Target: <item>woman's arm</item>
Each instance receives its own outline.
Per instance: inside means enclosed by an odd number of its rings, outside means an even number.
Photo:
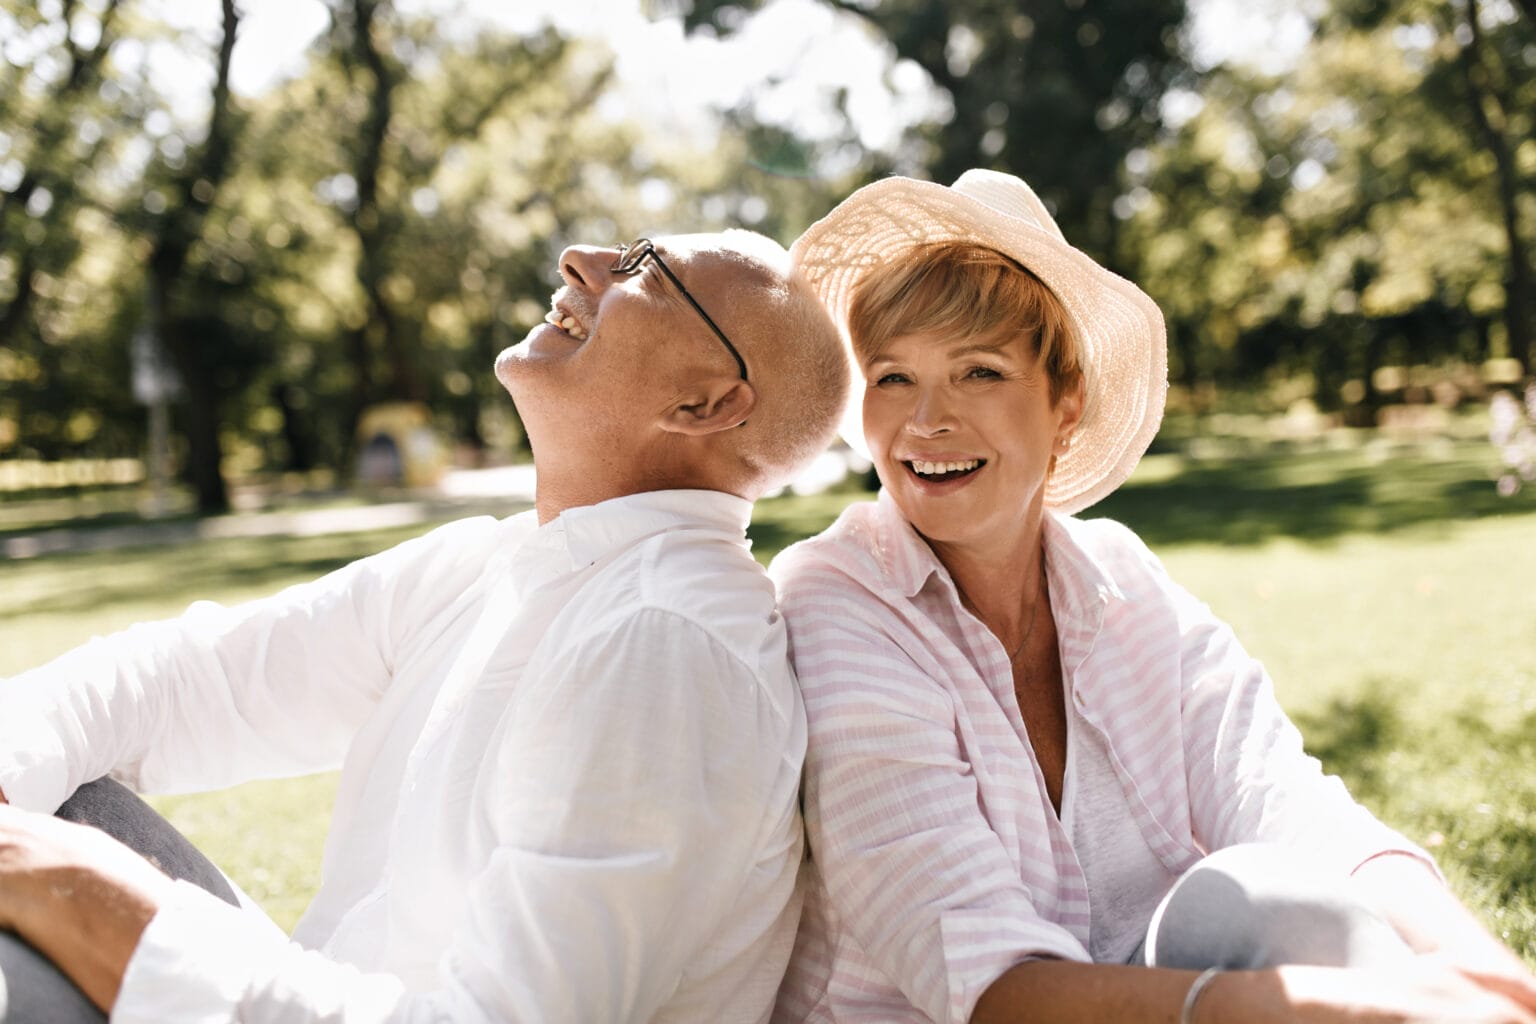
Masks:
[[[1231,630],[1204,605],[1166,577],[1153,555],[1146,553],[1162,590],[1172,601],[1178,617],[1182,648],[1184,741],[1193,826],[1198,840],[1210,850],[1246,841],[1267,841],[1295,847],[1354,875],[1367,897],[1417,951],[1437,953],[1437,962],[1420,961],[1400,988],[1411,993],[1422,979],[1430,1007],[1440,991],[1482,987],[1529,1008],[1536,1008],[1536,981],[1520,961],[1481,926],[1445,886],[1425,853],[1353,801],[1338,778],[1325,775],[1319,762],[1304,752],[1301,736],[1280,707],[1264,668],[1244,651]],[[1285,969],[1287,984],[1276,990],[1249,980],[1237,988],[1251,996],[1279,993],[1308,999],[1335,1010],[1351,989],[1323,968]],[[1388,1007],[1394,1004],[1363,996],[1366,1006]],[[1361,973],[1361,993],[1370,993],[1368,979]],[[1362,972],[1345,971],[1345,980]]]
[[[1364,862],[1353,876],[1375,908],[1387,919],[1416,951],[1438,958],[1488,988],[1536,1011],[1536,978],[1517,955],[1490,933],[1425,864],[1415,857],[1387,853]]]
[[[1037,960],[1015,965],[995,981],[982,996],[971,1019],[972,1024],[1016,1024],[1046,1020],[1060,1024],[1120,1024],[1125,1021],[1164,1024],[1215,1024],[1220,1021],[1240,1024],[1401,1024],[1432,1021],[1491,1022],[1533,1024],[1536,1014],[1446,964],[1415,964],[1403,970],[1373,970],[1291,966],[1265,970],[1223,972],[1206,985],[1183,1019],[1186,998],[1198,972],[1144,967]]]

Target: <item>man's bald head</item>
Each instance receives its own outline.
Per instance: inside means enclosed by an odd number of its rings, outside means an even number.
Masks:
[[[738,280],[729,312],[733,341],[742,352],[759,398],[752,414],[733,438],[737,466],[753,498],[783,486],[832,441],[850,384],[848,367],[837,329],[807,281],[791,268],[788,253],[774,241],[753,232],[734,230],[723,234]]]
[[[791,270],[786,250],[759,234],[732,230],[723,234],[659,237],[644,258],[621,261],[618,249],[574,245],[561,255],[562,289],[553,296],[550,321],[498,357],[497,373],[517,404],[536,455],[541,518],[572,506],[649,490],[705,487],[755,499],[785,483],[830,442],[850,382],[838,332],[807,283]],[[746,378],[710,322],[729,340],[747,366]]]

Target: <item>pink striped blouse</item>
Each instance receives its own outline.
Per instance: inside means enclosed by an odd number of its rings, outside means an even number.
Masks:
[[[1049,799],[1017,708],[1007,654],[992,633],[963,607],[948,572],[885,495],[851,507],[824,534],[786,550],[772,564],[811,727],[803,794],[811,849],[805,915],[775,1013],[775,1021],[966,1021],[985,989],[1012,964],[1038,955],[1088,961],[1089,905],[1084,875]],[[1123,525],[1050,514],[1045,526],[1049,587],[1069,699],[1104,739],[1138,827],[1155,854],[1178,873],[1207,851],[1250,840],[1301,846],[1346,873],[1384,850],[1422,851],[1371,816],[1302,749],[1301,737],[1278,705],[1268,675],[1208,609],[1171,580],[1148,549]]]

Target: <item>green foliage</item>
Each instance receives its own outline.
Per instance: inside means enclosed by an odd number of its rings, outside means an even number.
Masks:
[[[1204,379],[1230,384],[1279,367],[1315,376],[1319,404],[1336,409],[1346,380],[1357,381],[1354,399],[1375,408],[1374,371],[1385,365],[1481,362],[1497,355],[1528,359],[1517,327],[1531,316],[1519,282],[1529,265],[1530,253],[1510,240],[1530,237],[1536,151],[1529,150],[1536,91],[1536,26],[1513,10],[1495,24],[1486,7],[1479,36],[1498,88],[1476,96],[1467,72],[1470,32],[1467,7],[1402,0],[1355,4],[1341,1],[1328,7],[1294,71],[1270,77],[1248,68],[1215,68],[1200,85],[1200,110],[1168,138],[1135,157],[1138,183],[1127,198],[1129,246],[1141,258],[1136,274],[1168,313],[1176,376],[1191,387]],[[1508,220],[1496,151],[1502,146],[1520,147],[1513,220]],[[1483,131],[1473,113],[1485,103],[1502,113],[1495,132]]]
[[[1216,389],[1251,388],[1281,375],[1312,380],[1318,405],[1368,423],[1390,395],[1376,387],[1381,367],[1436,366],[1474,381],[1491,356],[1529,360],[1536,315],[1536,29],[1526,0],[1333,0],[1317,7],[1315,36],[1285,72],[1191,65],[1186,0],[1028,5],[998,1],[821,0],[885,50],[892,83],[919,68],[947,111],[912,126],[889,153],[865,148],[845,95],[825,98],[841,128],[806,139],[795,122],[760,118],[752,94],[720,117],[718,138],[697,140],[625,118],[611,53],[547,29],[520,36],[405,14],[387,0],[327,0],[332,20],[292,79],[226,107],[233,145],[221,181],[200,178],[207,126],[154,92],[144,62],[168,46],[218,65],[216,46],[158,22],[146,0],[0,2],[0,459],[131,456],[144,448],[144,414],[129,394],[129,338],[156,314],[148,272],[187,234],[173,302],[181,363],[196,399],[177,405],[177,458],[187,462],[201,423],[233,475],[326,467],[345,473],[359,409],[380,400],[422,399],[452,441],[506,455],[522,442],[514,414],[488,370],[493,356],[541,319],[565,244],[745,224],[786,242],[855,186],[895,170],[946,181],[971,165],[1019,172],[1053,205],[1069,239],[1146,286],[1168,317],[1174,378],[1199,411]],[[692,32],[732,34],[771,0],[650,0],[656,14],[678,13]]]
[[[1023,176],[1052,208],[1069,240],[1112,265],[1124,264],[1113,205],[1123,186],[1123,164],[1128,151],[1154,141],[1163,122],[1161,100],[1171,86],[1193,82],[1177,40],[1187,14],[1185,0],[1139,0],[1026,4],[981,0],[935,4],[926,0],[824,0],[830,7],[862,20],[893,48],[897,59],[915,62],[947,100],[947,111],[936,122],[913,126],[915,148],[907,158],[926,177],[947,183],[972,166],[1002,169]],[[685,26],[729,32],[740,25],[743,12],[762,9],[764,0],[697,0],[686,6]],[[876,154],[865,154],[865,174],[875,178],[889,168]]]
[[[301,71],[258,98],[232,105],[235,147],[222,183],[184,179],[199,154],[197,125],[181,125],[130,57],[159,42],[201,50],[151,19],[142,0],[77,4],[76,20],[100,29],[100,51],[78,49],[65,29],[65,8],[4,3],[0,17],[8,59],[1,66],[0,171],[20,167],[17,185],[0,179],[0,459],[137,454],[143,448],[143,414],[129,392],[129,339],[150,314],[146,273],[187,194],[204,203],[186,247],[175,313],[196,342],[184,352],[196,392],[175,408],[184,439],[201,403],[220,424],[224,469],[237,474],[326,466],[345,471],[358,412],[370,403],[404,398],[426,401],[449,439],[509,454],[522,440],[510,405],[489,371],[495,354],[540,322],[554,286],[556,257],[567,244],[745,223],[788,240],[830,202],[830,193],[749,165],[752,140],[733,133],[713,152],[627,124],[603,103],[613,89],[612,56],[600,46],[543,30],[520,36],[402,14],[385,0],[332,0],[332,29],[316,40]],[[774,144],[791,158],[799,141],[785,134]],[[53,205],[34,198],[46,184]]]

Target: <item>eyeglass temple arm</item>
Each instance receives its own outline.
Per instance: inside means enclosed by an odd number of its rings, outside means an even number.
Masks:
[[[748,380],[747,367],[740,353],[719,327],[688,291],[682,283],[661,258],[654,248],[650,248],[649,254],[667,277],[726,347],[738,365],[740,376],[744,381]]]

